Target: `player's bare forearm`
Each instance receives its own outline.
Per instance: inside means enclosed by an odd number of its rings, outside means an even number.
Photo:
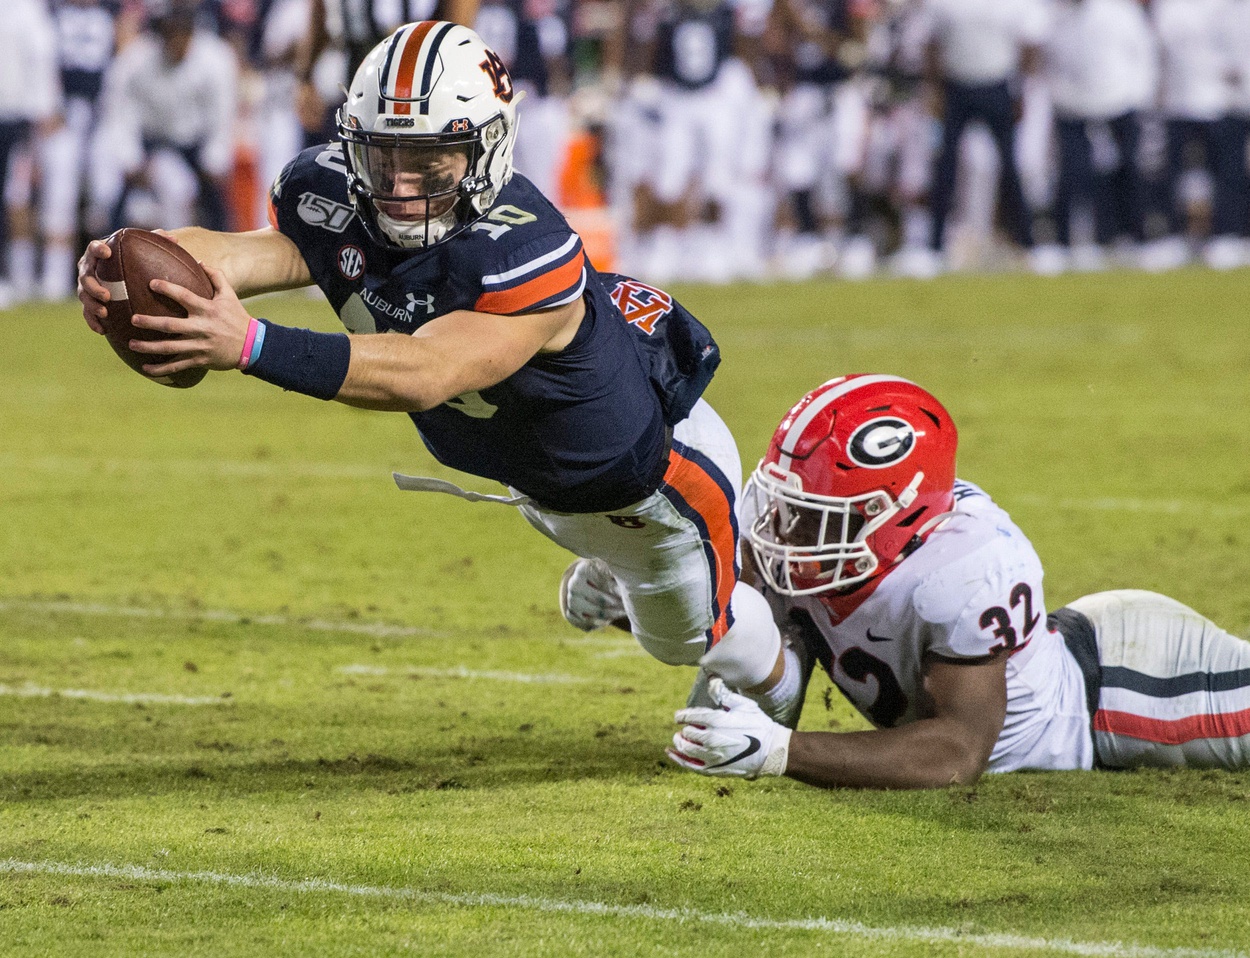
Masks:
[[[298,288],[312,284],[311,274],[297,247],[290,239],[270,227],[254,231],[235,233],[211,231],[200,227],[188,227],[169,232],[171,236],[201,262],[221,270],[232,289],[241,298],[269,292]]]
[[[825,788],[915,789],[944,787],[953,784],[969,785],[976,781],[987,767],[988,755],[969,747],[961,731],[938,719],[926,719],[899,728],[849,733],[817,732],[794,733],[791,739],[786,775],[807,784]]]
[[[895,789],[928,788],[973,783],[984,773],[1005,720],[1007,654],[1001,652],[987,659],[958,662],[939,658],[926,661],[924,679],[927,717],[899,727],[859,733],[798,732],[792,737],[787,775],[809,784],[825,787],[847,787]]]
[[[335,399],[348,405],[376,410],[413,412],[428,410],[453,398],[497,384],[518,370],[540,351],[559,351],[572,339],[586,310],[580,299],[571,304],[551,311],[518,316],[499,316],[469,311],[454,312],[433,320],[411,335],[353,335],[351,361],[347,377]]]

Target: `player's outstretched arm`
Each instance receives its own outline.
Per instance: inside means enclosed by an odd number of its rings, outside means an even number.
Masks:
[[[786,774],[805,783],[823,787],[922,788],[972,784],[984,773],[1006,715],[1006,653],[1001,653],[989,660],[972,665],[933,660],[926,668],[925,688],[932,700],[934,716],[895,728],[855,733],[798,733],[793,736]]]
[[[783,774],[818,787],[923,788],[972,783],[983,773],[1003,724],[1006,708],[1005,654],[977,664],[955,664],[943,661],[930,662],[926,675],[926,689],[932,700],[933,716],[896,728],[854,733],[790,732],[767,717],[752,700],[732,693],[721,694],[722,708],[686,708],[675,716],[684,727],[676,734],[667,754],[679,765],[704,774],[749,777]]]
[[[215,293],[210,300],[162,280],[151,280],[152,290],[177,302],[187,313],[186,317],[135,315],[134,325],[164,334],[160,339],[130,342],[131,349],[153,357],[143,372],[156,378],[198,367],[220,370],[240,368],[267,382],[322,399],[331,399],[362,408],[392,411],[424,411],[461,395],[501,382],[539,352],[560,350],[574,338],[586,309],[582,300],[551,310],[508,317],[462,310],[434,319],[411,336],[327,334],[287,327],[252,318],[223,270],[204,264]],[[84,314],[91,318],[84,298]]]
[[[352,336],[350,363],[345,381],[334,398],[346,404],[367,409],[410,412],[428,410],[458,396],[495,385],[515,372],[539,352],[560,350],[572,340],[586,311],[581,298],[565,306],[536,313],[506,316],[470,311],[457,311],[432,320],[411,336],[391,335]]]
[[[312,282],[311,274],[298,249],[291,240],[271,228],[241,233],[219,233],[196,227],[191,227],[166,233],[206,266],[219,269],[227,285],[239,296],[244,297],[261,293],[305,286]],[[105,317],[110,293],[96,277],[97,263],[113,254],[104,240],[93,240],[78,262],[78,296],[83,306],[84,319],[93,331],[103,335],[101,320]]]
[[[226,282],[239,298],[265,293],[304,287],[313,283],[311,274],[296,244],[289,238],[271,227],[240,233],[217,232],[198,227],[187,227],[167,233],[204,265],[214,267],[221,271]]]

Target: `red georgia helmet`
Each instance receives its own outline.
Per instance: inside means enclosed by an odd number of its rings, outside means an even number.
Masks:
[[[746,535],[765,579],[774,590],[787,595],[809,595],[856,585],[888,571],[919,545],[953,507],[957,430],[948,412],[932,395],[913,383],[895,376],[857,374],[833,379],[809,393],[786,414],[774,434],[767,454],[748,480],[747,492],[754,497],[754,517]]]

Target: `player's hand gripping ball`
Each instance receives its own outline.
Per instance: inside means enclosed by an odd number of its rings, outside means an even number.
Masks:
[[[107,339],[117,355],[133,369],[153,381],[176,388],[188,388],[199,383],[207,373],[207,368],[199,367],[160,377],[149,377],[143,371],[143,366],[154,363],[154,357],[130,350],[130,340],[154,340],[166,338],[159,332],[134,326],[131,321],[133,315],[186,317],[186,311],[171,299],[151,292],[150,280],[161,279],[179,285],[202,297],[211,299],[214,294],[213,286],[203,269],[191,255],[174,241],[156,233],[134,228],[126,228],[113,233],[106,241],[113,255],[97,261],[96,278],[108,288],[110,294],[106,317],[101,321]]]

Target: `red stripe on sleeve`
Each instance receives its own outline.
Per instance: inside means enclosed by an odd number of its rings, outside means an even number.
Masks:
[[[1175,745],[1206,738],[1234,738],[1250,735],[1250,709],[1235,712],[1197,715],[1175,720],[1154,719],[1119,711],[1099,710],[1095,715],[1093,725],[1095,730],[1163,744]]]
[[[576,256],[566,263],[512,289],[495,292],[485,292],[480,295],[474,308],[480,312],[504,315],[520,313],[533,306],[566,291],[571,291],[580,281],[585,262],[584,252],[579,249]]]
[[[737,544],[730,501],[717,481],[699,466],[674,450],[670,454],[669,466],[664,477],[664,482],[680,494],[690,508],[698,513],[706,526],[715,563],[714,584],[718,616],[711,629],[711,644],[715,646],[728,629],[728,609],[737,578],[736,566]]]

